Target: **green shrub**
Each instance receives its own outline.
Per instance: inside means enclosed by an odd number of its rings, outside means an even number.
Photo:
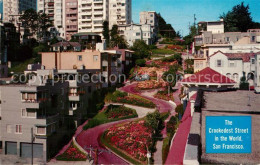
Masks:
[[[163,164],[164,164],[167,158],[169,151],[171,143],[171,138],[170,137],[166,137],[163,141],[162,154],[162,158]]]
[[[139,59],[135,61],[136,65],[141,67],[145,66],[146,62],[144,59]]]
[[[184,112],[183,108],[183,104],[181,104],[177,106],[175,110],[175,112],[182,116],[183,116]]]
[[[177,123],[178,122],[178,118],[174,116],[172,116],[166,126],[167,134],[170,134],[168,135],[173,136],[175,132]]]
[[[94,118],[89,120],[87,124],[82,128],[85,130],[95,127],[99,125],[115,121],[132,118],[138,117],[138,116],[135,110],[130,108],[124,107],[126,106],[110,105],[107,109],[103,111],[98,113]]]

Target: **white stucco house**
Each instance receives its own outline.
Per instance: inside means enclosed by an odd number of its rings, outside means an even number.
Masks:
[[[209,67],[215,70],[228,77],[237,82],[237,86],[238,88],[240,82],[240,78],[243,77],[243,73],[244,73],[250,84],[250,86],[254,86],[254,83],[255,71],[260,68],[256,68],[255,63],[255,59],[256,53],[224,53],[221,51],[217,51],[209,57]]]
[[[138,40],[144,40],[147,45],[151,45],[152,43],[153,38],[153,34],[152,29],[150,24],[129,24],[125,25],[118,25],[118,28],[120,35],[124,36],[129,45],[129,46],[133,46],[134,42]]]

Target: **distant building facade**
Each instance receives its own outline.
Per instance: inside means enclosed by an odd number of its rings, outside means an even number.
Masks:
[[[109,0],[109,14],[108,12],[109,18],[109,28],[112,29],[113,25],[126,25],[131,23],[132,21],[132,0],[120,0],[122,1],[114,0]]]
[[[147,45],[153,44],[152,43],[152,32],[151,25],[147,24],[142,25],[138,24],[130,24],[126,25],[120,25],[118,26],[119,34],[124,36],[130,47],[131,46],[133,45],[135,41],[140,40],[144,40]]]
[[[158,31],[159,25],[157,13],[154,11],[142,11],[144,12],[140,12],[140,24],[147,24],[151,25],[152,32],[153,38],[157,38]]]
[[[65,36],[64,31],[65,21],[64,17],[65,17],[64,13],[65,13],[64,9],[65,1],[63,0],[57,0],[53,1],[47,0],[38,0],[37,9],[37,11],[41,13],[45,13],[53,23],[54,27],[55,27],[59,34],[57,35],[64,38]]]
[[[6,22],[11,22],[10,19],[11,21],[13,17],[11,16],[16,15],[22,14],[22,12],[28,9],[32,9],[36,10],[37,6],[37,0],[3,0],[3,21]]]

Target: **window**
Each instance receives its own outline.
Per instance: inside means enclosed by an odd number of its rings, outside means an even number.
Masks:
[[[140,33],[136,33],[136,36],[140,36]]]
[[[23,133],[22,132],[22,125],[16,125],[16,131],[15,132],[19,134]]]
[[[37,134],[40,135],[46,135],[46,127],[37,127]]]
[[[231,74],[229,73],[228,73],[225,75],[229,78],[231,78]]]
[[[240,76],[236,73],[234,73],[233,76],[233,80],[237,81],[239,77]]]
[[[82,55],[78,55],[78,61],[82,61]]]
[[[153,17],[153,14],[151,14],[150,17]]]
[[[153,20],[150,20],[150,23],[153,23]]]
[[[217,60],[217,67],[222,67],[222,61],[221,60]]]
[[[35,110],[31,109],[29,109],[25,110],[27,111],[27,117],[34,118],[36,118],[36,114]]]
[[[229,36],[228,38],[227,36],[226,41],[229,42],[230,40]]]
[[[252,42],[255,42],[255,36],[252,36]]]
[[[251,64],[255,64],[255,59],[251,59]]]
[[[21,112],[21,116],[24,117],[32,118],[36,118],[36,110],[32,109],[22,109]]]
[[[94,55],[93,58],[94,61],[98,61],[98,55]]]
[[[229,67],[235,67],[235,61],[230,61],[229,63]]]
[[[6,132],[8,133],[12,133],[12,126],[10,125],[6,125]]]

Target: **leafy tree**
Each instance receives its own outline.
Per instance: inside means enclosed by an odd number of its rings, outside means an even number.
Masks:
[[[165,71],[162,77],[164,81],[168,82],[170,87],[174,87],[175,86],[177,81],[176,78],[176,74],[178,70],[179,66],[180,65],[176,65],[176,64],[172,66],[171,65],[168,71],[166,73]]]
[[[146,117],[146,125],[150,127],[156,132],[158,131],[159,121],[160,123],[161,117],[161,116],[158,110],[153,113],[148,113]]]
[[[194,38],[197,34],[197,27],[195,26],[191,26],[190,29],[190,31],[188,35],[183,38],[185,40],[184,43],[186,45],[191,45],[191,44],[194,40]]]
[[[131,48],[131,50],[135,51],[134,56],[135,59],[140,59],[149,58],[151,53],[150,52],[149,46],[142,40],[137,40],[137,42],[136,40]]]
[[[146,61],[144,59],[137,59],[139,60],[135,60],[137,61],[135,62],[137,66],[143,67],[144,65],[145,67]]]
[[[22,22],[22,26],[26,29],[28,30],[28,28],[33,35],[37,35],[40,39],[47,36],[49,32],[48,33],[48,28],[52,27],[53,26],[52,22],[49,18],[45,13],[41,14],[36,12],[36,11],[32,9],[29,9],[25,11],[23,15],[21,15],[20,20]]]
[[[245,32],[249,29],[254,28],[260,28],[259,23],[257,23],[253,22],[251,15],[251,14],[249,11],[249,5],[244,5],[244,2],[241,2],[241,4],[234,6],[231,11],[226,12],[228,13],[224,13],[219,17],[224,19],[225,29],[226,32],[231,32],[238,31]]]
[[[38,14],[38,36],[39,38],[43,38],[49,35],[48,29],[53,26],[52,22],[49,18],[45,13],[41,14]]]
[[[113,26],[110,32],[111,39],[110,40],[110,45],[109,43],[110,47],[114,48],[113,47],[117,46],[121,49],[124,49],[128,47],[128,43],[127,42],[123,36],[119,35],[118,28],[118,26],[117,25],[113,25]]]
[[[36,34],[38,27],[38,16],[37,12],[33,9],[29,9],[25,11],[23,15],[21,15],[20,20],[21,22],[22,20],[22,26],[27,29],[30,29],[33,34]]]
[[[55,44],[59,42],[58,38],[56,36],[52,38],[50,42],[50,46],[51,45]]]
[[[114,39],[111,39],[110,43],[110,47],[114,47],[117,46],[121,49],[125,49],[128,48],[128,44],[124,37],[120,35],[116,35],[112,38]]]
[[[240,82],[240,87],[239,85],[240,89],[241,90],[249,90],[249,84],[246,78],[245,72],[243,72],[243,77],[241,77]]]
[[[119,34],[118,30],[118,26],[117,25],[113,25],[111,31],[110,32],[111,40],[113,40],[115,36]]]
[[[103,29],[102,33],[104,37],[105,40],[106,38],[106,42],[108,46],[110,42],[109,27],[109,22],[108,21],[104,21],[103,24]]]
[[[157,15],[158,17],[159,31],[160,35],[164,36],[162,37],[166,37],[166,36],[170,38],[174,38],[176,37],[176,33],[174,29],[171,24],[167,24],[163,17],[160,15],[160,13]]]

